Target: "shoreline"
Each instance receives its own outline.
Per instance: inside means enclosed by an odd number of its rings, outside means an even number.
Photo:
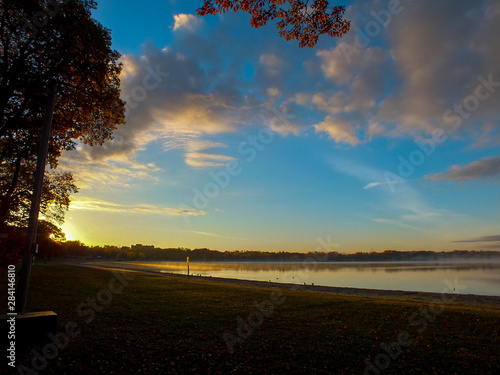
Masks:
[[[196,280],[203,280],[236,285],[283,289],[295,291],[328,293],[343,296],[351,296],[371,298],[380,298],[393,300],[436,303],[443,303],[443,293],[375,289],[313,285],[305,285],[241,279],[190,275],[189,278]],[[453,298],[453,302],[444,303],[448,305],[459,305],[477,307],[486,307],[500,309],[500,296],[477,295],[472,294],[447,293],[448,299]],[[142,273],[148,275],[157,275],[169,277],[176,277],[187,279],[188,275],[168,272],[162,272],[151,270],[139,270],[131,268],[107,267],[103,265],[94,265],[86,263],[72,264],[72,265],[109,270],[118,270]]]

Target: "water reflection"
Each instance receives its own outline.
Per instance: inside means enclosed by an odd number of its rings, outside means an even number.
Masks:
[[[415,291],[440,292],[444,289],[444,280],[459,280],[460,284],[466,286],[465,293],[470,294],[493,295],[500,296],[500,261],[490,261],[458,262],[438,262],[434,261],[424,262],[327,262],[315,263],[293,262],[282,263],[272,262],[264,263],[258,262],[230,262],[224,263],[190,262],[190,274],[195,275],[219,277],[302,284],[303,283],[330,286]],[[185,262],[100,262],[116,267],[161,272],[186,273],[187,268]]]

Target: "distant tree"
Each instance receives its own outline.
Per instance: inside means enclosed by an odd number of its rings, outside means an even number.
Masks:
[[[345,6],[335,6],[329,9],[329,1],[323,0],[306,1],[292,0],[204,0],[204,6],[197,10],[198,14],[204,16],[208,14],[221,14],[231,10],[248,12],[252,16],[251,25],[257,28],[266,25],[268,21],[278,19],[276,25],[279,31],[280,36],[287,40],[298,40],[300,47],[314,47],[318,39],[319,35],[326,34],[332,37],[341,37],[350,30],[350,22],[342,18],[345,11]]]
[[[63,150],[72,150],[78,141],[91,145],[100,144],[111,138],[115,128],[124,122],[124,102],[120,100],[120,76],[121,66],[118,62],[119,54],[111,48],[111,33],[91,17],[91,11],[96,8],[96,2],[89,0],[0,0],[0,232],[7,223],[21,225],[26,216],[26,208],[32,184],[32,175],[40,139],[42,117],[46,107],[49,80],[54,77],[59,82],[47,163],[53,168],[57,167],[57,160]],[[50,220],[61,221],[69,202],[69,195],[77,191],[70,173],[50,175],[45,186],[45,200],[42,204],[42,212]]]
[[[75,258],[79,257],[80,256],[85,256],[89,251],[88,246],[79,241],[67,241],[64,243],[65,249],[65,253],[69,256]]]

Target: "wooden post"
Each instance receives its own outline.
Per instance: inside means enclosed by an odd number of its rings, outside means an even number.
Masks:
[[[189,257],[187,257],[187,274],[189,280]]]
[[[39,213],[43,184],[51,128],[57,90],[57,81],[53,78],[49,84],[49,93],[47,107],[43,120],[43,128],[40,143],[34,179],[34,184],[27,236],[23,253],[23,258],[19,276],[19,282],[16,295],[16,313],[24,313],[25,309],[33,256],[36,248],[36,239]]]

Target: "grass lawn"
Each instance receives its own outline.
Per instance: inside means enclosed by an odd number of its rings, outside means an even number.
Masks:
[[[48,361],[42,374],[364,374],[498,374],[500,366],[500,309],[423,303],[397,300],[341,296],[325,293],[284,290],[140,273],[122,273],[135,278],[116,277],[111,271],[59,264],[34,266],[29,292],[26,312],[52,310],[58,314],[59,332],[64,332],[67,322],[74,322],[80,333],[70,339],[66,346],[58,350],[58,357]],[[32,369],[33,351],[23,356],[18,352],[18,362]],[[33,348],[43,354],[44,345]],[[3,289],[2,300],[7,301]]]

